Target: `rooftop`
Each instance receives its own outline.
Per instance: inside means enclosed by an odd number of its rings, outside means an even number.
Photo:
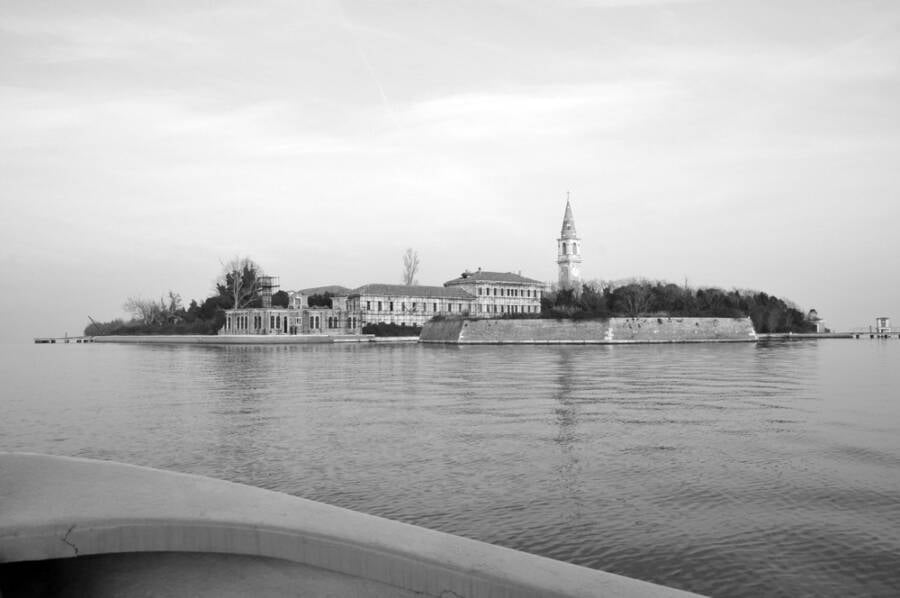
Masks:
[[[298,291],[304,295],[312,295],[329,293],[333,296],[346,296],[351,293],[351,289],[338,285],[325,285],[327,286],[322,286],[303,289]]]
[[[493,282],[522,284],[544,284],[540,281],[509,272],[504,273],[500,272],[483,271],[479,269],[475,272],[466,271],[458,278],[445,282],[444,285],[455,285],[474,282]]]

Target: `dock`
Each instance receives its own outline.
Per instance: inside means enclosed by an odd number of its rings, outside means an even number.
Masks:
[[[64,336],[62,337],[34,337],[34,343],[39,344],[71,343],[89,343],[94,342],[94,337],[90,336]]]

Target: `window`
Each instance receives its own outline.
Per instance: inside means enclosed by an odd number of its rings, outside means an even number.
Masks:
[[[367,301],[366,304],[366,310],[371,310],[371,301]]]
[[[482,294],[482,290],[484,290],[480,287],[478,287],[477,291],[478,291],[477,293],[480,297]]]
[[[452,304],[448,304],[448,312],[451,312],[452,314]]]
[[[498,309],[497,310],[497,305],[494,305],[493,308],[493,312],[496,313],[497,313]]]
[[[269,328],[272,329],[276,328],[275,327],[275,319],[274,315],[271,315],[270,318],[270,324]]]
[[[377,309],[380,313],[382,310],[382,303],[383,302],[379,301],[377,303]]]
[[[433,303],[433,312],[438,312],[437,303]]]
[[[391,311],[391,313],[394,309],[394,302],[392,301],[390,302],[389,303],[389,311]]]
[[[401,305],[401,311],[404,311],[405,313],[406,309],[405,302],[402,302]]]
[[[562,244],[562,252],[563,254],[567,254],[567,245],[564,241]]]
[[[577,254],[577,243],[573,242],[572,245],[572,252],[573,254]]]
[[[493,295],[496,296],[497,296],[498,292],[497,294],[497,288],[494,288],[493,291]]]

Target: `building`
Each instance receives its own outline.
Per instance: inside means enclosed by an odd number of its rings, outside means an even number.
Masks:
[[[501,317],[508,314],[539,314],[541,296],[545,287],[544,283],[524,276],[520,274],[482,271],[480,267],[476,272],[465,271],[457,278],[444,283],[444,287],[451,289],[459,289],[473,297],[469,316],[478,318]]]
[[[558,256],[557,260],[559,271],[558,284],[559,290],[574,290],[577,294],[581,292],[582,285],[580,271],[580,265],[582,261],[581,250],[581,239],[577,236],[572,209],[569,201],[567,200],[560,236],[557,240],[558,244]]]
[[[811,309],[806,317],[808,321],[816,326],[815,333],[823,333],[828,332],[828,330],[823,319],[818,316],[817,310]]]
[[[385,323],[412,326],[420,326],[436,315],[447,316],[470,315],[474,297],[463,289],[452,287],[382,284],[367,284],[351,291],[347,299],[347,308],[350,313],[358,314],[362,325],[369,323]]]
[[[476,272],[467,271],[440,286],[429,286],[389,284],[367,284],[352,290],[338,285],[316,287],[288,292],[288,307],[273,307],[271,301],[278,282],[276,277],[265,277],[261,286],[262,307],[227,310],[222,334],[263,334],[267,335],[328,334],[333,335],[360,334],[366,324],[384,323],[419,327],[435,316],[487,318],[540,314],[542,297],[547,285],[540,281],[509,272],[483,271],[480,267]],[[567,201],[558,247],[559,287],[580,292],[581,239],[577,236],[571,204]],[[331,306],[309,305],[310,297],[330,294]]]
[[[878,334],[890,334],[892,331],[890,319],[889,317],[875,317],[875,332]]]
[[[273,307],[271,303],[273,292],[278,286],[276,277],[264,277],[261,290],[262,307],[226,310],[226,320],[220,334],[235,335],[276,335],[321,334],[338,335],[361,334],[362,323],[357,313],[352,313],[348,310],[346,293],[342,296],[332,296],[332,306],[308,306],[309,295],[321,294],[318,289],[306,289],[302,291],[288,291],[288,307]],[[331,292],[339,292],[344,287],[320,287]]]

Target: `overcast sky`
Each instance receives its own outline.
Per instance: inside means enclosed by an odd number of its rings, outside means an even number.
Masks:
[[[421,255],[420,283],[441,284],[467,268],[512,271],[550,282],[556,278],[556,240],[569,190],[584,251],[583,275],[590,279],[651,278],[698,285],[760,289],[818,311],[834,329],[868,325],[876,315],[900,316],[900,1],[813,0],[502,2],[48,2],[0,0],[0,286],[1,338],[23,340],[40,335],[80,334],[89,316],[105,320],[120,316],[127,296],[157,297],[172,289],[188,300],[207,297],[224,259],[249,254],[289,289],[329,284],[400,283],[402,251],[411,246]]]

